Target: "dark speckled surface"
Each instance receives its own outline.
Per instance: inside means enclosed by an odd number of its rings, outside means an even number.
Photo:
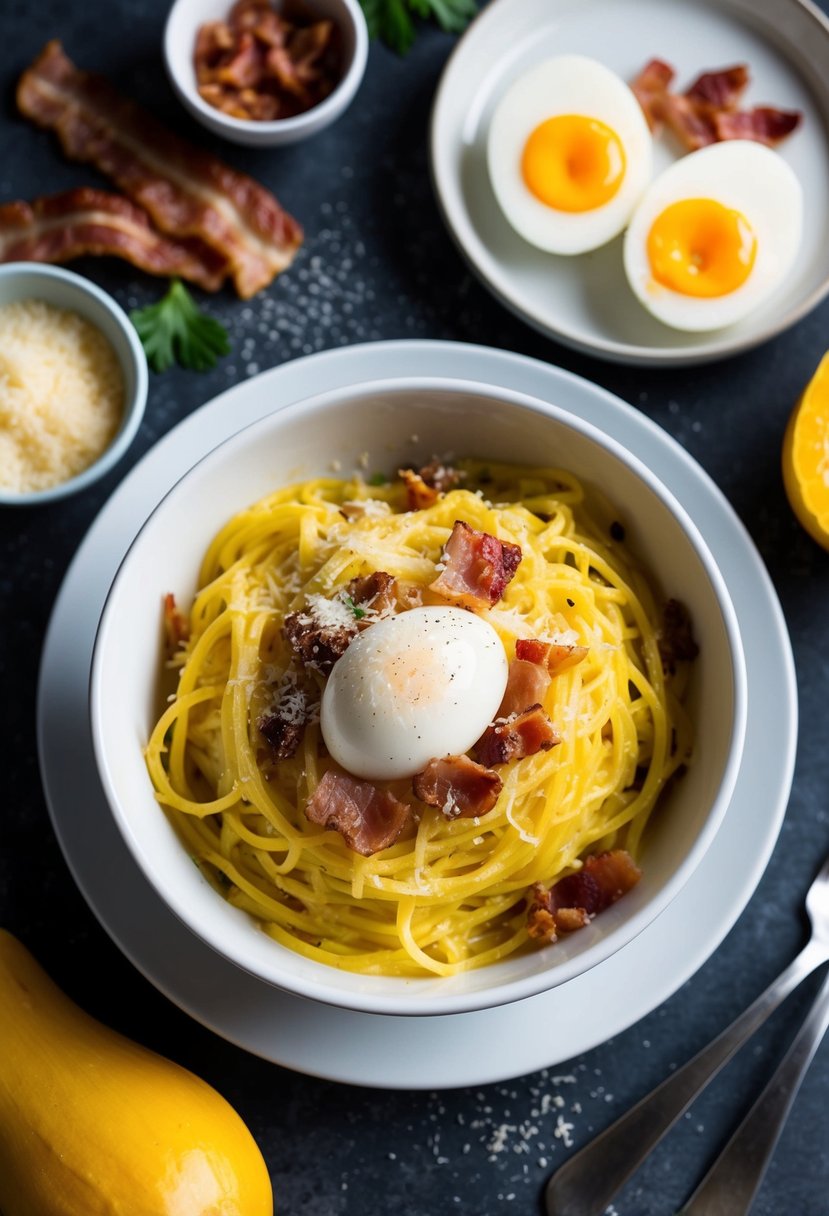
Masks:
[[[545,1176],[569,1151],[554,1129],[563,1113],[574,1145],[584,1143],[717,1032],[763,988],[792,956],[803,938],[802,895],[829,845],[829,750],[826,746],[829,669],[829,557],[803,534],[787,508],[778,471],[781,439],[788,412],[829,342],[829,302],[769,345],[726,363],[679,372],[620,368],[577,356],[532,333],[502,310],[466,272],[440,222],[428,181],[425,135],[430,100],[453,40],[429,29],[404,61],[375,46],[358,100],[342,121],[311,144],[275,153],[225,149],[228,159],[270,184],[307,227],[307,245],[296,266],[256,300],[243,304],[225,294],[212,305],[231,330],[234,352],[209,376],[175,371],[153,379],[146,420],[127,460],[95,490],[48,509],[0,512],[2,608],[2,741],[8,747],[0,861],[0,921],[23,937],[72,995],[98,1016],[192,1068],[220,1088],[247,1119],[268,1160],[281,1216],[341,1216],[537,1213]],[[329,1084],[267,1065],[215,1037],[174,1008],[122,958],[75,888],[52,835],[38,777],[34,735],[36,674],[42,637],[62,575],[85,531],[127,468],[176,422],[229,384],[298,355],[358,341],[396,337],[438,337],[490,344],[557,362],[619,393],[677,437],[712,475],[743,519],[770,569],[792,635],[799,677],[801,728],[794,791],[774,857],[743,917],[707,964],[661,1008],[614,1040],[556,1070],[481,1089],[398,1095]],[[108,73],[184,131],[197,134],[173,100],[163,75],[159,49],[166,0],[43,1],[6,0],[0,7],[0,198],[26,197],[93,180],[92,171],[64,163],[51,136],[32,129],[13,114],[12,84],[47,36],[60,36],[75,59]],[[675,1210],[761,1087],[805,1010],[808,987],[787,1005],[699,1102],[616,1201],[617,1216],[665,1216]],[[806,1080],[754,1210],[758,1216],[824,1216],[829,1210],[829,1049],[822,1049]],[[86,262],[77,266],[129,306],[156,298],[158,285],[124,266]]]

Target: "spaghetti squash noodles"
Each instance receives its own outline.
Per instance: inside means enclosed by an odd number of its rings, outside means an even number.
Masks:
[[[176,687],[149,740],[146,757],[156,794],[196,863],[232,904],[249,912],[276,941],[316,961],[366,974],[450,976],[534,947],[526,912],[533,893],[581,870],[585,856],[623,848],[635,858],[649,816],[665,783],[691,755],[691,730],[681,703],[690,651],[666,661],[656,593],[625,549],[623,531],[566,471],[463,461],[453,471],[436,466],[389,480],[327,477],[288,486],[236,515],[216,536],[204,557],[194,603],[181,617],[168,602]],[[467,801],[437,769],[375,781],[353,778],[334,763],[320,731],[320,703],[339,655],[368,638],[378,621],[449,604],[473,610],[497,634],[510,670],[547,661],[539,699],[522,714],[502,711],[466,755],[449,758],[461,778],[486,774],[484,802]],[[484,538],[470,577],[491,570],[492,551],[503,555],[503,578],[465,596],[453,589],[454,538]],[[341,781],[350,813],[366,817],[356,829],[342,811],[329,814],[333,789]]]

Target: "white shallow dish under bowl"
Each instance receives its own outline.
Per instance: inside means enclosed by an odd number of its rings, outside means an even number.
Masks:
[[[740,766],[746,715],[744,656],[736,616],[720,570],[690,517],[654,474],[630,452],[590,424],[548,402],[482,384],[412,376],[406,380],[360,383],[290,405],[235,435],[194,466],[156,507],[124,559],[104,609],[96,642],[91,681],[91,725],[100,776],[116,822],[137,863],[168,907],[215,951],[262,980],[292,993],[352,1010],[395,1015],[460,1013],[520,1000],[573,979],[624,947],[666,908],[690,878],[714,838],[729,803]],[[685,777],[667,791],[647,834],[642,857],[643,879],[632,892],[582,930],[549,949],[536,950],[457,977],[413,979],[358,975],[312,961],[273,942],[247,915],[224,901],[196,869],[156,801],[144,764],[143,749],[159,711],[157,688],[162,660],[159,635],[160,602],[167,591],[183,604],[191,600],[201,558],[215,533],[237,511],[294,479],[328,474],[333,465],[356,469],[361,453],[368,452],[372,468],[390,471],[449,451],[528,464],[542,461],[569,469],[589,485],[598,486],[623,517],[630,548],[650,572],[660,595],[679,597],[689,608],[701,650],[694,668],[689,708],[695,722],[696,756]]]
[[[193,413],[155,444],[108,499],[79,548],[56,600],[43,649],[37,707],[38,752],[44,791],[54,830],[72,875],[102,926],[144,977],[188,1015],[232,1043],[274,1064],[342,1083],[390,1089],[438,1089],[500,1081],[570,1060],[631,1026],[676,992],[708,960],[744,910],[771,857],[780,830],[793,778],[797,737],[797,696],[793,656],[782,610],[764,564],[741,522],[714,483],[680,445],[639,411],[594,384],[546,363],[499,350],[448,342],[398,340],[341,348],[292,361],[240,383]],[[100,614],[125,553],[155,505],[196,461],[245,425],[310,396],[380,379],[405,380],[426,370],[432,375],[479,382],[553,401],[599,428],[647,463],[691,514],[721,569],[741,626],[748,688],[746,736],[738,779],[721,829],[683,890],[643,932],[601,964],[532,998],[470,1013],[429,1018],[370,1015],[296,997],[241,970],[191,932],[149,884],[116,826],[97,772],[88,709],[90,667]]]
[[[145,411],[148,388],[148,375],[146,358],[137,334],[129,319],[114,299],[91,281],[59,267],[28,262],[14,262],[0,266],[0,306],[23,300],[33,299],[78,314],[97,328],[112,347],[119,362],[123,379],[124,397],[122,418],[116,434],[102,454],[77,475],[45,489],[22,493],[0,487],[0,505],[31,506],[49,503],[84,490],[110,471],[127,451],[139,428]]]
[[[196,81],[194,54],[198,30],[204,23],[226,19],[234,0],[175,0],[167,18],[163,41],[164,58],[169,78],[179,99],[194,118],[212,133],[237,144],[258,147],[275,147],[296,143],[321,131],[342,115],[355,96],[364,75],[368,53],[368,30],[359,0],[310,0],[309,9],[318,19],[331,19],[338,29],[341,42],[341,76],[333,91],[321,102],[303,113],[288,118],[270,121],[243,120],[227,114],[212,106],[200,96]]]
[[[829,18],[807,0],[585,0],[495,0],[477,18],[457,46],[444,71],[433,107],[430,140],[431,170],[437,198],[447,227],[473,271],[504,305],[543,334],[572,347],[612,361],[644,365],[685,365],[707,362],[747,350],[785,330],[813,310],[829,290]],[[708,332],[686,333],[672,329],[652,317],[633,295],[624,274],[621,236],[596,251],[570,258],[543,253],[520,238],[501,212],[490,183],[486,160],[487,133],[494,108],[512,82],[528,68],[552,56],[570,53],[590,55],[630,82],[652,56],[665,59],[677,69],[676,88],[685,88],[700,72],[738,63],[747,63],[752,79],[743,104],[749,106],[766,104],[803,112],[802,127],[777,149],[804,187],[803,240],[793,269],[767,302],[733,326]],[[654,176],[681,153],[668,133],[654,140]]]

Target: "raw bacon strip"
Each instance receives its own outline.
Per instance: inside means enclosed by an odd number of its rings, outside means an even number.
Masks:
[[[674,69],[664,61],[654,58],[648,62],[630,86],[643,111],[649,127],[653,132],[659,125],[660,119],[659,106],[660,100],[667,90],[675,74]]]
[[[326,772],[305,807],[306,816],[312,822],[339,832],[350,849],[365,856],[371,855],[391,845],[400,835],[411,816],[411,807],[399,801],[390,791],[379,789],[370,783],[358,780],[343,771],[332,769]]]
[[[718,140],[741,139],[754,140],[773,147],[794,132],[802,121],[802,113],[795,111],[785,111],[770,107],[756,107],[750,110],[718,113],[713,119]]]
[[[531,937],[548,942],[554,942],[559,932],[568,932],[583,926],[594,916],[614,903],[635,886],[641,877],[641,872],[627,852],[621,849],[587,857],[579,871],[560,880],[547,890],[538,883],[533,889],[533,897],[528,913],[528,931]]]
[[[199,237],[225,259],[239,296],[250,298],[290,264],[303,236],[300,228],[263,186],[222,163],[218,158],[187,143],[118,92],[103,78],[78,70],[53,39],[22,77],[18,85],[17,100],[21,112],[39,125],[56,131],[68,158],[94,164],[149,213],[158,228],[174,237]]]
[[[514,658],[509,665],[506,689],[496,715],[496,721],[519,714],[535,705],[543,702],[551,681],[550,673],[545,668],[537,663],[521,658]]]
[[[702,73],[685,92],[685,96],[693,102],[708,106],[715,110],[732,110],[736,108],[749,82],[749,74],[747,65],[740,64],[721,69]]]
[[[549,717],[539,703],[516,715],[488,727],[475,747],[475,754],[480,763],[490,768],[532,755],[549,750],[561,741],[561,737],[555,729]]]
[[[123,196],[91,188],[80,188],[29,202],[17,201],[0,206],[0,262],[23,260],[53,263],[63,263],[87,254],[119,256],[150,274],[188,279],[208,291],[218,290],[226,274],[226,264],[223,258],[198,239],[173,240],[160,234],[152,225],[147,213]]]
[[[579,664],[587,656],[588,647],[572,644],[549,643],[536,639],[518,639],[515,649],[516,658],[538,664],[546,668],[551,676],[555,676]]]
[[[439,807],[447,818],[483,816],[494,807],[502,788],[501,778],[484,765],[477,763],[464,754],[430,760],[423,771],[413,776],[413,789],[416,796],[428,805]]]
[[[429,589],[453,602],[472,609],[493,605],[498,602],[521,561],[522,554],[520,546],[499,540],[488,533],[474,529],[462,521],[455,521],[452,532],[445,546],[443,554],[444,568]]]

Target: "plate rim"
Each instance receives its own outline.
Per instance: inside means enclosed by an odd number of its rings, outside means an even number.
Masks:
[[[631,366],[680,367],[707,364],[737,356],[769,341],[791,328],[812,312],[829,294],[829,275],[794,308],[757,331],[728,341],[710,341],[687,347],[668,346],[657,348],[613,341],[587,341],[547,323],[492,279],[461,235],[456,215],[450,205],[444,180],[456,181],[447,170],[446,179],[439,169],[443,159],[439,153],[441,112],[453,75],[479,30],[501,19],[501,11],[522,0],[493,0],[472,21],[451,51],[441,72],[431,106],[428,127],[428,172],[438,210],[447,232],[466,265],[490,294],[514,316],[542,335],[571,349],[607,362]],[[776,0],[806,13],[822,32],[829,51],[829,16],[810,0]],[[739,1],[730,0],[739,16]],[[466,208],[460,207],[462,217],[467,218]]]
[[[65,858],[76,882],[97,918],[121,950],[153,984],[184,1011],[223,1037],[245,1049],[286,1067],[328,1079],[380,1088],[432,1089],[500,1081],[556,1063],[589,1049],[627,1028],[664,1001],[701,966],[720,943],[742,912],[766,867],[781,827],[793,776],[797,727],[797,708],[794,663],[788,634],[780,605],[768,574],[743,525],[714,483],[671,437],[647,417],[604,389],[574,374],[529,358],[486,347],[427,340],[371,343],[356,347],[337,348],[282,365],[223,392],[185,419],[152,449],[125,480],[103,509],[79,548],[56,600],[44,643],[38,691],[37,736],[42,778],[51,820]],[[538,1044],[525,1042],[529,1034],[501,1036],[511,1047],[512,1054],[499,1055],[498,1059],[476,1058],[471,1072],[469,1061],[442,1059],[435,1054],[435,1072],[424,1071],[422,1059],[415,1065],[416,1052],[402,1053],[397,1049],[383,1060],[380,1070],[367,1074],[364,1064],[357,1072],[357,1060],[342,1052],[332,1060],[326,1060],[296,1044],[274,1044],[246,1015],[220,1008],[216,1013],[216,992],[204,992],[204,983],[196,984],[196,992],[181,993],[181,976],[175,973],[160,978],[158,963],[146,962],[147,944],[136,946],[134,924],[125,935],[123,924],[117,931],[93,892],[83,877],[83,867],[63,830],[56,792],[63,793],[58,782],[56,787],[48,752],[50,731],[47,709],[50,687],[50,659],[57,645],[56,638],[74,586],[93,552],[98,563],[105,561],[96,543],[107,530],[115,531],[119,550],[111,560],[113,574],[123,552],[143,522],[143,514],[135,521],[136,502],[142,503],[141,484],[156,476],[171,452],[184,446],[194,431],[203,437],[208,428],[205,424],[207,413],[212,424],[225,420],[225,434],[240,428],[239,411],[231,412],[224,408],[228,395],[245,392],[253,382],[272,384],[282,378],[301,380],[310,376],[317,381],[316,391],[332,386],[326,382],[320,387],[319,380],[335,372],[335,384],[367,378],[365,363],[377,365],[373,378],[391,374],[408,375],[402,367],[408,357],[414,368],[422,368],[424,358],[431,357],[448,361],[466,361],[472,377],[480,379],[483,373],[488,382],[532,393],[554,393],[563,384],[602,403],[599,408],[617,412],[645,439],[655,440],[704,480],[718,512],[725,510],[740,541],[744,555],[765,593],[764,601],[781,644],[780,659],[788,718],[784,732],[785,745],[777,752],[776,768],[778,789],[761,841],[753,840],[754,848],[736,899],[730,893],[728,906],[703,944],[689,954],[680,970],[672,973],[668,980],[663,967],[657,991],[653,987],[653,969],[650,974],[649,995],[635,994],[635,1007],[609,1010],[613,1020],[602,1025],[600,1031],[587,1031],[581,1018],[570,1027],[577,1037],[550,1043]],[[297,1008],[301,1011],[307,1033],[312,1036],[313,1027],[326,1027],[329,1036],[333,1026],[335,1039],[346,1030],[358,1037],[365,1032],[365,1024],[370,1022],[372,1049],[376,1051],[379,1036],[375,1028],[384,1027],[387,1034],[404,1033],[409,1043],[415,1026],[423,1028],[431,1049],[435,1040],[430,1032],[435,1025],[463,1027],[464,1038],[474,1035],[475,1023],[485,1026],[487,1036],[491,1035],[493,1026],[509,1026],[511,1019],[526,1022],[525,1033],[539,1020],[538,1013],[545,1022],[549,1015],[543,1012],[562,1005],[561,988],[501,1008],[417,1019],[350,1012],[288,995],[248,977],[254,1001],[259,998],[269,1006],[269,1024],[274,1009],[281,1007],[284,1017],[295,1017]],[[693,888],[694,877],[667,910],[632,942],[610,959],[571,981],[566,987],[571,994],[597,974],[607,976],[615,961],[629,962],[632,951],[670,917],[671,909],[690,897],[689,887]],[[200,943],[182,926],[188,957],[194,943],[204,951],[207,965],[218,962],[226,977],[228,968],[240,984],[244,975]],[[730,806],[724,825],[709,851],[709,859],[722,845],[722,838],[731,810]],[[214,446],[217,440],[209,439],[203,445],[203,452]],[[247,422],[263,413],[265,409],[245,415]],[[293,400],[314,391],[306,386]],[[83,684],[85,696],[89,665],[87,661]],[[118,523],[114,515],[119,511],[127,516]],[[384,371],[379,365],[384,361],[393,366]],[[696,877],[704,870],[707,859],[703,859]],[[167,911],[168,916],[179,926],[177,919]],[[683,496],[671,485],[681,502]],[[91,632],[93,636],[97,618],[96,614]],[[105,802],[103,792],[99,790],[100,798]]]

